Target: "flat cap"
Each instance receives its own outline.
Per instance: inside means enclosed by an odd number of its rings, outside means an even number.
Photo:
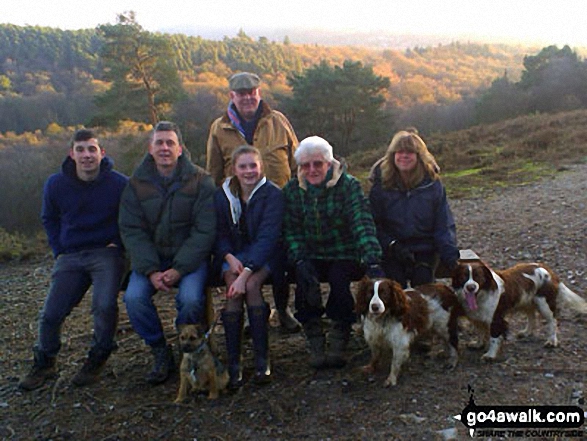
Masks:
[[[229,84],[230,90],[249,89],[253,89],[259,87],[261,81],[258,75],[253,73],[245,72],[241,72],[231,76],[229,80]]]

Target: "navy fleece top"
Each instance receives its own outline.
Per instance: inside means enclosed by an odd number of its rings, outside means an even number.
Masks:
[[[79,179],[76,174],[75,162],[68,156],[63,163],[61,172],[50,176],[45,183],[41,218],[48,237],[49,243],[55,256],[90,249],[105,247],[112,242],[122,248],[118,227],[118,213],[121,194],[129,178],[113,170],[113,164],[110,158],[104,157],[100,165],[100,172],[97,178],[93,181],[86,182]]]

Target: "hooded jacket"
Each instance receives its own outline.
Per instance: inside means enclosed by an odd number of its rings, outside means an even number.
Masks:
[[[183,276],[196,270],[201,264],[209,259],[215,236],[216,219],[213,203],[214,185],[210,176],[202,169],[191,162],[185,154],[179,155],[177,167],[168,185],[163,185],[152,156],[147,154],[131,178],[122,195],[119,222],[123,241],[130,254],[132,269],[147,276],[154,272],[174,268]]]
[[[293,155],[298,144],[298,140],[289,121],[281,112],[271,109],[269,105],[261,100],[262,112],[254,133],[253,146],[261,151],[266,177],[281,188],[287,183],[296,167]],[[212,176],[217,186],[221,186],[225,178],[232,175],[232,168],[231,159],[233,151],[238,147],[248,143],[243,136],[232,123],[227,113],[212,123],[207,144],[207,169]]]
[[[368,265],[380,262],[381,249],[376,238],[375,228],[368,201],[358,180],[345,172],[340,162],[333,160],[331,178],[321,186],[308,185],[301,172],[286,185],[284,192],[286,203],[284,219],[284,237],[288,252],[288,259],[292,264],[301,259],[332,260],[351,260]]]
[[[435,252],[439,254],[442,261],[449,266],[453,264],[459,259],[459,252],[456,242],[456,228],[453,216],[449,206],[445,190],[440,180],[433,180],[427,177],[415,188],[408,190],[399,188],[383,189],[380,164],[373,168],[371,176],[373,184],[369,197],[377,230],[377,237],[384,251],[394,239],[413,252]]]
[[[47,180],[44,186],[43,199],[41,218],[54,256],[85,250],[104,247],[112,243],[122,247],[117,221],[118,217],[120,197],[127,182],[127,177],[113,170],[113,161],[105,156],[100,163],[100,171],[98,177],[92,181],[84,181],[77,178],[75,161],[68,156],[63,162],[60,173],[53,174]]]
[[[282,191],[270,181],[266,180],[253,192],[246,205],[244,219],[246,224],[242,226],[246,231],[247,238],[243,240],[239,222],[241,221],[240,210],[233,205],[241,206],[237,196],[231,191],[230,184],[231,178],[227,178],[223,185],[215,192],[215,204],[217,215],[217,237],[215,245],[215,256],[218,261],[222,262],[227,253],[241,254],[241,260],[244,266],[256,271],[278,258],[281,252],[281,242],[284,201]]]

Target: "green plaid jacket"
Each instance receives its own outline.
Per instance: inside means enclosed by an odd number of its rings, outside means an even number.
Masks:
[[[379,263],[381,256],[381,249],[376,236],[375,228],[368,200],[365,196],[358,180],[344,171],[340,163],[336,159],[333,163],[333,177],[323,188],[312,192],[307,190],[303,177],[294,178],[283,188],[286,204],[284,219],[284,236],[288,252],[288,260],[293,263],[301,259],[332,260],[352,260],[367,264]]]

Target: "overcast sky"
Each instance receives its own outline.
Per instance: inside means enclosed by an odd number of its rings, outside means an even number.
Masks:
[[[587,47],[587,4],[582,1],[550,0],[366,0],[359,1],[307,0],[172,0],[161,3],[142,0],[101,0],[90,2],[67,0],[2,0],[0,8],[0,23],[47,26],[64,29],[84,29],[107,23],[115,23],[117,14],[129,10],[136,11],[138,23],[150,31],[193,28],[215,28],[225,29],[225,35],[234,36],[240,28],[246,32],[253,29],[312,29],[319,28],[343,31],[359,31],[382,30],[399,34],[472,36],[516,39],[525,43],[554,44]]]

